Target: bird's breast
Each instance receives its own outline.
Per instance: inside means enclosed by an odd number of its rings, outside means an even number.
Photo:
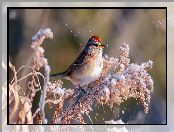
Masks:
[[[71,77],[70,77],[72,82],[76,85],[85,85],[91,82],[96,80],[100,75],[102,71],[103,66],[103,62],[102,57],[98,57],[100,58],[96,58],[92,60],[86,62],[86,64],[80,68],[76,70],[72,73]]]

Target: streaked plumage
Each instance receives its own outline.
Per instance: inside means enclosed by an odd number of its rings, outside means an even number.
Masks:
[[[102,45],[101,39],[97,36],[93,35],[95,36],[90,37],[87,43],[87,44],[84,49],[74,62],[71,64],[67,70],[61,73],[51,75],[51,77],[55,77],[57,76],[65,78],[71,81],[74,85],[78,85],[82,86],[87,84],[91,82],[96,80],[99,76],[101,73],[103,66],[103,60],[102,56],[104,45]]]

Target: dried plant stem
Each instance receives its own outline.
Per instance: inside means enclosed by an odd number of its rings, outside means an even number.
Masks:
[[[15,67],[10,63],[12,62],[9,62],[9,66],[12,70],[14,74],[14,79],[15,83],[14,81],[13,86],[11,85],[9,85],[9,92],[12,92],[13,93],[14,101],[14,106],[11,112],[10,113],[9,118],[9,122],[13,122],[12,121],[17,110],[19,105],[19,97],[18,93],[16,89],[18,79],[17,78],[16,71]]]
[[[14,99],[15,102],[13,103],[15,103],[14,106],[11,112],[10,111],[9,119],[10,124],[11,123],[14,117],[14,115],[15,115],[19,105],[19,97],[18,93],[14,88],[13,86],[9,85],[10,91],[13,93]]]
[[[39,108],[34,112],[33,116],[33,120],[36,116],[36,115],[40,110],[40,108]]]
[[[18,81],[17,77],[16,73],[17,73],[15,68],[16,67],[12,65],[11,62],[9,62],[9,66],[12,70],[14,74],[14,81],[15,81],[14,85],[17,85],[17,79]]]
[[[16,82],[18,82],[34,74],[31,72],[29,74],[17,80]]]
[[[40,102],[40,108],[42,123],[45,124],[46,123],[45,116],[45,110],[44,110],[46,102],[45,104],[46,97],[47,89],[47,88],[49,80],[50,68],[47,64],[45,67],[45,76],[43,88],[41,95]]]
[[[59,103],[63,100],[61,98],[56,100],[47,99],[45,102],[45,104],[48,103],[58,104]]]
[[[86,98],[90,99],[93,94],[94,94],[101,88],[101,89],[104,88],[99,86],[101,85],[102,86],[103,83],[99,84],[95,85],[96,86],[92,88],[89,86],[88,88],[88,85],[85,89],[87,88],[90,89],[88,92],[84,93],[83,92],[82,90],[80,94],[78,90],[74,92],[76,93],[75,94],[74,97],[76,97],[71,99],[73,100],[69,100],[69,102],[67,106],[68,107],[66,107],[62,110],[62,114],[55,120],[56,123],[61,124],[62,120],[69,114],[72,112],[72,109],[76,109],[75,108],[80,106],[81,102],[82,101],[86,99]],[[92,100],[91,105],[93,101],[94,101],[96,100]],[[82,94],[81,95],[81,96],[78,95]]]
[[[36,33],[32,38],[32,42],[31,47],[34,51],[33,56],[33,61],[32,66],[23,66],[16,70],[14,66],[9,62],[9,67],[12,69],[14,76],[9,86],[9,102],[10,117],[9,119],[10,123],[14,123],[25,124],[23,123],[31,124],[33,123],[33,119],[36,118],[38,123],[45,124],[49,123],[45,116],[45,106],[47,102],[51,109],[53,104],[57,106],[52,119],[51,123],[56,124],[70,124],[75,123],[84,124],[85,122],[83,115],[85,112],[93,125],[93,122],[88,114],[92,109],[92,104],[95,102],[100,105],[107,104],[112,108],[114,103],[118,105],[128,99],[132,97],[137,99],[141,102],[144,107],[145,114],[148,112],[148,108],[150,101],[150,95],[153,90],[153,80],[147,71],[153,67],[153,62],[149,60],[149,61],[140,65],[134,63],[130,63],[129,54],[129,44],[124,44],[120,49],[121,53],[118,58],[108,57],[106,54],[103,58],[103,67],[101,76],[97,80],[86,85],[82,87],[75,86],[73,90],[62,88],[63,81],[59,80],[51,82],[49,80],[50,71],[50,67],[47,60],[44,55],[44,48],[41,46],[45,38],[53,38],[53,34],[51,30],[47,28]],[[41,91],[39,106],[32,116],[31,112],[33,100],[35,96],[37,91]],[[23,96],[20,91],[23,85],[18,81],[22,81],[31,76],[30,80],[28,83],[29,92]],[[31,68],[32,71],[19,78],[17,73],[24,68]],[[40,73],[41,68],[45,68],[45,75]],[[40,82],[43,78],[44,82],[42,87]],[[109,69],[113,71],[113,73],[108,74]],[[41,75],[41,79],[39,78]]]

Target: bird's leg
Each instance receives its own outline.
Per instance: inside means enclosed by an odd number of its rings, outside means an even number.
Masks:
[[[88,93],[79,85],[78,92],[78,96],[77,99],[79,103],[81,98],[82,97],[86,94]]]
[[[84,90],[79,84],[79,89],[80,87],[81,91],[83,91],[84,94],[87,94],[86,90]]]

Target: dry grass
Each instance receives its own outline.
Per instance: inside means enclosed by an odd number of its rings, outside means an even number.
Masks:
[[[102,75],[95,81],[87,85],[82,87],[86,92],[85,94],[77,85],[72,89],[62,88],[63,81],[59,80],[52,82],[49,80],[50,68],[47,60],[44,55],[44,50],[42,46],[43,41],[47,38],[53,38],[53,32],[48,28],[38,32],[33,36],[32,41],[31,47],[33,50],[33,64],[29,67],[32,71],[23,77],[18,77],[18,71],[21,69],[27,67],[23,66],[17,70],[10,62],[9,65],[14,74],[14,78],[9,83],[9,107],[8,109],[10,114],[9,117],[9,122],[16,124],[34,124],[33,120],[36,118],[38,124],[71,124],[84,124],[85,122],[83,116],[84,113],[88,113],[92,110],[91,106],[95,100],[99,105],[108,104],[111,108],[115,104],[119,105],[127,99],[132,97],[138,99],[144,107],[144,110],[147,114],[148,110],[148,106],[150,102],[150,95],[153,90],[153,81],[151,77],[147,72],[148,70],[152,68],[153,62],[149,61],[140,65],[132,63],[130,63],[129,54],[129,44],[124,44],[120,49],[120,54],[118,58],[108,57],[106,54],[104,57],[104,67],[102,71]],[[45,108],[45,104],[49,104],[50,108],[54,104],[56,104],[56,109],[52,118],[52,122],[48,122],[45,116],[46,113]],[[17,83],[28,77],[32,78],[28,83],[28,94],[24,95],[19,92],[22,87]],[[41,91],[39,107],[34,113],[31,112],[32,106],[33,101],[35,96],[38,91]],[[43,67],[45,71],[45,76],[40,71]],[[109,70],[113,70],[111,74],[107,74]],[[43,87],[40,82],[43,80]]]

